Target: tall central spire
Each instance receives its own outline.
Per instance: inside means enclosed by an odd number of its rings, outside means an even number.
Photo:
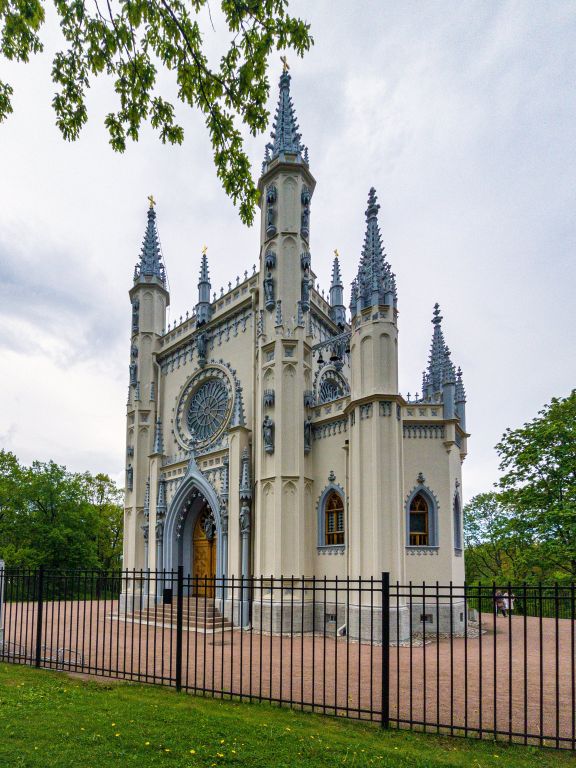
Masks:
[[[147,214],[148,218],[147,225],[141,250],[139,263],[135,266],[134,277],[134,282],[147,282],[146,278],[157,278],[161,283],[163,287],[166,287],[166,278],[156,223],[156,214],[152,201]]]
[[[381,236],[377,218],[379,209],[375,189],[371,188],[369,192],[368,205],[365,213],[366,217],[366,232],[358,274],[353,284],[352,291],[355,306],[351,307],[352,313],[355,314],[365,308],[380,305],[396,305],[397,299],[395,277],[383,251]]]
[[[266,145],[266,151],[262,172],[266,172],[269,163],[280,156],[284,160],[308,164],[308,150],[302,143],[290,93],[291,75],[285,70],[280,76],[278,105],[276,110],[273,130],[271,136],[272,142]]]

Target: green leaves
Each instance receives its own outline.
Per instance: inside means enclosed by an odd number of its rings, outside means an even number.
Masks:
[[[269,94],[268,58],[275,50],[292,49],[301,57],[313,43],[308,24],[287,14],[287,0],[222,0],[222,9],[231,38],[228,49],[216,67],[210,65],[203,49],[204,42],[197,18],[209,0],[121,0],[113,5],[110,0],[87,7],[82,0],[54,0],[67,48],[55,55],[51,77],[59,89],[53,100],[57,124],[65,140],[77,140],[87,119],[86,94],[92,78],[105,74],[112,77],[119,104],[105,119],[111,145],[117,151],[124,152],[128,139],[137,141],[143,124],[149,122],[164,143],[181,144],[185,133],[175,118],[175,106],[158,91],[157,77],[159,67],[173,72],[178,88],[178,99],[187,106],[202,111],[213,149],[216,171],[225,191],[239,208],[241,219],[248,224],[253,221],[258,195],[239,127],[242,122],[255,135],[265,130],[269,116],[266,107]],[[41,0],[0,0],[0,22],[2,26],[2,51],[8,58],[24,61],[43,48],[37,32],[45,18]],[[12,111],[10,86],[0,82],[0,122]]]
[[[467,573],[474,562],[479,571],[478,558],[482,557],[484,565],[490,560],[493,574],[506,572],[521,579],[576,579],[576,389],[566,398],[555,398],[538,413],[537,417],[515,430],[507,429],[496,447],[500,460],[500,470],[504,473],[498,483],[499,493],[485,494],[475,497],[465,509],[465,533],[476,560],[467,560]]]
[[[123,509],[121,503],[122,493],[106,475],[75,474],[52,462],[35,462],[29,467],[21,466],[14,454],[0,450],[0,554],[9,566],[36,567],[42,564],[54,568],[111,568],[120,566]]]

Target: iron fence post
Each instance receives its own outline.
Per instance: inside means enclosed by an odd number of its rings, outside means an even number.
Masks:
[[[176,655],[175,672],[176,690],[180,692],[182,684],[182,658],[183,636],[183,593],[184,589],[183,570],[183,566],[179,565],[177,573],[177,614],[176,637]]]
[[[382,659],[381,682],[381,725],[382,729],[388,729],[390,720],[389,709],[389,675],[390,653],[389,643],[390,641],[390,576],[389,572],[382,572],[381,576],[382,592]]]
[[[35,666],[40,668],[41,664],[42,630],[43,610],[44,571],[44,567],[42,564],[38,571],[38,581],[37,604],[36,638]]]
[[[2,652],[4,629],[4,602],[5,580],[5,565],[4,561],[0,558],[0,653]]]

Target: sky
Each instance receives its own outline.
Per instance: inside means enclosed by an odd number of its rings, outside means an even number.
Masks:
[[[388,258],[397,276],[399,300],[400,389],[403,393],[419,391],[431,341],[433,304],[441,303],[444,334],[455,364],[462,367],[467,395],[467,426],[471,436],[462,478],[465,499],[490,489],[499,476],[495,445],[507,427],[518,428],[554,397],[566,396],[576,384],[576,327],[574,306],[576,226],[576,2],[469,0],[290,1],[290,11],[310,22],[316,44],[303,60],[289,54],[293,100],[317,185],[311,208],[311,263],[322,286],[328,289],[334,248],[340,252],[347,302],[362,248],[367,193],[373,185],[379,196],[381,230]],[[258,229],[244,227],[216,177],[208,136],[200,115],[179,107],[186,138],[182,147],[163,146],[151,128],[121,156],[110,148],[103,120],[116,98],[109,80],[94,81],[88,98],[89,121],[77,143],[65,143],[56,127],[52,110],[51,58],[63,46],[54,13],[49,8],[43,34],[46,50],[26,65],[0,61],[1,78],[14,86],[14,114],[0,126],[0,448],[11,450],[24,462],[52,459],[75,471],[105,472],[123,481],[130,322],[129,290],[146,223],[147,196],[152,193],[157,201],[158,226],[170,284],[172,321],[195,306],[201,247],[207,244],[213,289],[218,290],[258,260]],[[206,47],[213,57],[226,48],[227,31],[217,8],[212,7],[213,28],[203,19]],[[256,178],[269,134],[246,140]],[[275,111],[281,54],[272,56],[270,110]],[[168,96],[175,90],[168,73],[160,81]]]

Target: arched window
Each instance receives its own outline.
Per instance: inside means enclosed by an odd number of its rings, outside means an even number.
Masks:
[[[324,508],[324,546],[344,545],[344,505],[341,496],[335,491],[331,491],[326,498]]]
[[[415,495],[410,504],[409,515],[409,544],[412,546],[429,546],[431,543],[429,506],[426,500],[422,494],[419,493]]]
[[[454,537],[454,549],[457,554],[461,554],[462,550],[462,518],[459,497],[457,493],[454,498],[453,513]]]

